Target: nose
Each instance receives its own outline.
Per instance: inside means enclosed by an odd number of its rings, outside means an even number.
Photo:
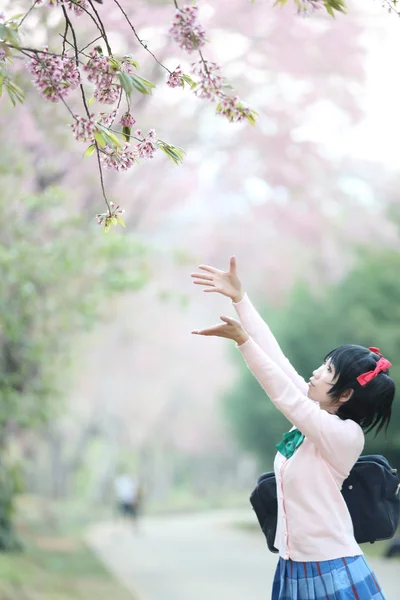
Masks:
[[[319,368],[314,370],[313,373],[314,378],[318,378],[319,376],[319,374],[321,369],[319,366]]]

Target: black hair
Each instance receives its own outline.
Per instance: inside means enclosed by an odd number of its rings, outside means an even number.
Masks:
[[[330,361],[335,370],[335,382],[329,393],[335,403],[341,395],[351,388],[353,393],[348,401],[341,403],[336,413],[342,420],[351,419],[358,423],[367,433],[377,427],[376,436],[383,427],[386,432],[390,422],[395,391],[395,384],[389,375],[389,371],[381,372],[363,387],[357,380],[357,377],[364,373],[374,370],[380,356],[374,352],[362,346],[346,344],[338,347],[332,351],[325,357],[325,361]]]

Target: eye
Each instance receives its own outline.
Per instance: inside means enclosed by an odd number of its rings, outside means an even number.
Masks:
[[[327,368],[328,372],[332,372],[332,369],[330,365],[328,363]]]

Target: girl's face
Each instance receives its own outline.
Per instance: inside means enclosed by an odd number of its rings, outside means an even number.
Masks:
[[[321,408],[330,412],[335,413],[338,406],[332,406],[333,400],[328,394],[335,382],[335,371],[333,366],[329,360],[328,360],[317,369],[313,371],[313,376],[311,377],[309,382],[308,397],[313,400],[318,402]]]

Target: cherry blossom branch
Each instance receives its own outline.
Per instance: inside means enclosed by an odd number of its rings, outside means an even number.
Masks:
[[[398,3],[398,0],[382,0],[382,6],[384,6],[388,8],[388,13],[393,12],[400,16],[400,11],[397,7]]]
[[[70,19],[67,13],[65,6],[63,4],[62,9],[66,21],[70,29],[73,38],[76,64],[78,67],[79,61],[78,47],[76,35],[74,28]],[[90,120],[90,112],[88,107],[86,98],[83,86],[84,85],[80,82],[79,86],[81,91],[82,100],[88,117]]]
[[[107,34],[103,23],[100,17],[98,12],[93,4],[92,0],[88,0],[90,5],[96,16],[102,30],[103,34],[103,36],[109,55],[112,55],[112,52],[111,47],[108,41]]]
[[[159,65],[169,73],[173,73],[164,65],[160,62],[157,58],[149,49],[146,43],[142,40],[140,38],[137,33],[135,28],[131,22],[127,14],[123,8],[122,7],[118,0],[113,0],[114,2],[118,7],[124,16],[135,36],[138,41],[142,46],[154,59]]]
[[[87,54],[83,52],[83,48],[82,50],[78,50],[78,54],[81,54],[87,58],[89,58],[91,57]],[[70,41],[66,39],[65,42],[73,49],[75,49],[75,46]],[[99,36],[96,41],[99,39],[103,39],[102,36]],[[91,43],[87,45],[90,45],[95,42],[91,42]],[[84,64],[81,60],[80,63],[80,64]],[[62,37],[63,37],[61,34],[59,35]]]
[[[150,95],[155,84],[137,73],[139,66],[130,53],[121,57],[113,55],[104,24],[93,0],[36,0],[23,19],[28,16],[34,6],[43,3],[60,8],[65,20],[60,33],[62,54],[31,48],[19,47],[18,28],[13,21],[7,22],[2,31],[3,41],[18,54],[28,57],[28,69],[33,76],[33,82],[43,98],[52,102],[62,102],[74,121],[70,126],[77,141],[89,143],[83,155],[88,157],[96,152],[101,188],[107,211],[97,217],[107,232],[111,224],[123,223],[119,215],[122,211],[107,199],[103,169],[111,168],[117,171],[129,169],[141,159],[151,159],[157,150],[161,150],[177,164],[181,164],[185,151],[158,138],[153,128],[144,137],[139,128],[134,135],[130,130],[136,122],[131,112],[131,101],[135,94]],[[216,64],[205,60],[201,48],[207,41],[204,30],[197,20],[197,6],[178,7],[178,0],[173,0],[176,11],[175,19],[170,29],[171,37],[188,52],[197,51],[200,60],[193,65],[201,79],[198,84],[178,68],[171,72],[149,48],[146,41],[141,39],[122,4],[122,0],[114,0],[137,41],[154,59],[156,69],[160,65],[169,75],[167,85],[173,87],[189,85],[199,97],[219,102],[217,112],[226,116],[231,121],[237,121],[247,118],[250,122],[254,121],[254,112],[244,107],[237,98],[228,97],[223,90],[225,83]],[[87,13],[100,35],[80,49],[74,20],[71,16],[71,10],[77,17]],[[74,113],[64,99],[79,86],[85,117]],[[23,91],[6,75],[4,80],[13,103],[23,101]],[[112,105],[109,111],[91,114],[89,108],[94,99],[101,105]],[[120,107],[124,95],[127,108],[120,118],[120,128],[113,126]],[[84,74],[93,88],[93,96],[88,103],[88,92],[84,86]],[[6,68],[7,52],[0,48],[0,68]],[[93,46],[98,40],[104,40],[108,54],[103,53],[102,45]],[[93,47],[87,55],[85,51],[89,46]],[[137,142],[130,147],[130,140]],[[69,46],[73,55],[69,57]]]
[[[28,47],[15,46],[12,43],[6,42],[6,46],[15,50],[20,51],[25,51],[33,53],[37,55],[41,54],[45,54],[45,55],[58,57],[62,58],[64,54],[49,52],[45,50],[40,50]],[[31,55],[30,58],[32,58]]]
[[[92,41],[90,42],[80,50],[79,49],[79,53],[82,53],[83,55],[83,51],[88,48],[88,47],[96,42],[101,39],[103,39],[103,37],[104,36],[100,35]],[[85,56],[87,56],[86,54]]]
[[[99,18],[100,24],[97,21],[91,12],[89,11],[79,3],[74,0],[69,0],[72,4],[76,6],[85,13],[89,16],[96,26],[105,42],[109,54],[111,55],[112,53],[103,24]],[[93,7],[91,3],[92,9]],[[65,8],[64,5],[63,8]]]
[[[66,52],[66,43],[68,42],[67,37],[69,28],[69,24],[68,21],[65,21],[65,28],[64,33],[61,37],[63,38],[63,49],[62,56],[64,56]]]
[[[46,66],[40,58],[39,53],[38,51],[34,51],[34,55],[32,56],[22,48],[18,48],[21,53],[26,56],[31,60],[35,60],[41,64],[44,69],[46,69]],[[63,97],[62,96],[59,98],[67,109],[71,115],[76,121],[76,117],[74,114],[71,109],[65,101]],[[57,84],[52,80],[50,76],[49,75],[50,80],[53,85]]]
[[[192,65],[192,72],[200,77],[200,81],[196,83],[182,73],[179,66],[173,73],[167,83],[171,87],[184,86],[185,82],[189,84],[199,98],[208,99],[213,102],[218,102],[216,109],[217,114],[224,116],[231,122],[239,122],[246,118],[251,125],[255,125],[256,112],[243,104],[237,96],[228,96],[222,89],[227,86],[224,79],[220,73],[220,67],[214,62],[210,63],[204,57],[201,49],[207,41],[205,30],[199,22],[197,17],[198,7],[194,5],[187,5],[180,9],[177,0],[173,1],[177,8],[174,19],[169,30],[172,37],[177,44],[189,53],[196,51],[200,57],[200,61]]]
[[[131,139],[135,139],[136,141],[141,142],[144,140],[142,139],[132,135],[128,134],[125,133],[124,135],[129,138]],[[113,130],[111,126],[106,128],[113,132],[119,134],[120,132],[114,129]]]
[[[100,176],[100,180],[103,197],[106,203],[108,210],[110,217],[112,213],[112,212],[110,204],[107,198],[104,182],[101,162],[100,155],[100,150],[97,141],[95,141],[96,152],[97,156],[98,166]]]
[[[33,4],[27,12],[23,17],[19,23],[18,26],[18,28],[22,26],[23,23],[30,13],[35,7],[39,1],[40,0],[35,0]]]

